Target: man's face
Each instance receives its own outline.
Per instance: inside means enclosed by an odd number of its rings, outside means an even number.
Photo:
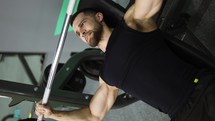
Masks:
[[[103,31],[102,24],[97,20],[95,16],[92,16],[86,15],[83,13],[79,13],[75,19],[73,23],[73,27],[74,31],[78,37],[79,37],[86,43],[92,47],[96,47],[101,39],[101,35]]]

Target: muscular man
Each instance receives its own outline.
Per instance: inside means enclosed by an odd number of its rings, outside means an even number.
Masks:
[[[134,4],[127,11],[122,19],[115,28],[109,28],[104,20],[104,16],[102,12],[91,9],[85,9],[80,11],[73,15],[71,23],[76,34],[79,37],[86,43],[93,47],[99,47],[105,54],[105,58],[103,66],[100,72],[99,82],[100,84],[88,107],[68,112],[56,111],[48,106],[44,106],[37,102],[36,113],[38,116],[43,115],[47,118],[63,121],[100,121],[104,118],[106,114],[111,108],[115,101],[118,94],[118,90],[121,89],[165,113],[169,115],[174,120],[184,121],[188,117],[195,117],[197,113],[191,114],[187,113],[188,109],[183,108],[190,104],[189,100],[194,94],[195,86],[198,81],[202,81],[198,77],[203,73],[198,70],[192,65],[183,61],[170,50],[166,44],[164,38],[152,18],[159,11],[162,4],[162,0],[136,0]],[[188,111],[193,113],[193,107]],[[195,119],[191,121],[198,121]],[[207,114],[207,120],[209,117]]]

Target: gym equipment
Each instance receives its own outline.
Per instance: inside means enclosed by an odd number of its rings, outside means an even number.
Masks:
[[[53,101],[55,103],[67,105],[73,107],[81,107],[88,106],[89,102],[93,95],[84,93],[71,91],[62,89],[71,79],[71,77],[84,61],[89,59],[90,58],[97,58],[101,59],[104,56],[99,49],[87,49],[73,55],[72,56],[61,68],[56,75],[53,82],[52,89],[49,100],[52,104]],[[1,95],[13,98],[12,99],[11,103],[10,101],[9,107],[15,106],[16,105],[23,101],[30,101],[32,102],[41,100],[41,98],[45,89],[44,86],[38,86],[13,82],[5,80],[0,80],[0,95]],[[117,99],[113,107],[113,109],[120,108],[131,104],[137,101],[138,100],[133,97],[132,97],[125,93],[123,93],[118,95]]]
[[[103,53],[99,50],[95,49],[88,49],[81,52],[75,53],[62,67],[56,75],[53,82],[52,90],[49,100],[55,102],[63,103],[71,106],[78,107],[83,107],[88,105],[93,95],[65,90],[62,90],[62,87],[69,81],[68,78],[75,73],[76,70],[82,66],[86,66],[86,62],[89,60],[96,61],[102,61],[103,57]],[[171,37],[171,33],[167,33],[164,31],[164,35],[169,46],[177,55],[195,65],[199,68],[209,67],[210,68],[215,69],[215,60],[213,56],[208,55],[188,44],[172,36]],[[17,104],[22,101],[26,100],[31,101],[40,100],[42,95],[44,91],[44,88],[40,86],[35,86],[17,83],[0,80],[0,95],[8,96],[13,98],[13,100],[9,106],[13,106]],[[80,0],[80,2],[78,10],[79,10],[85,7],[90,7],[96,6],[106,10],[106,13],[116,19],[116,21],[113,21],[114,23],[121,19],[126,9],[117,4],[110,0],[104,0],[100,1],[96,0],[91,0],[91,3],[87,0]],[[138,100],[127,94],[123,93],[118,96],[115,104],[114,104],[113,108],[120,108],[128,105]],[[162,26],[161,29],[166,27],[165,23],[166,23],[166,18],[159,18],[162,16],[158,16],[157,20],[162,19]],[[172,17],[169,15],[167,21]],[[93,77],[98,77],[96,73]],[[85,69],[86,73],[87,71],[86,67]],[[83,69],[79,71],[83,71]]]
[[[86,84],[86,79],[84,75],[85,74],[81,74],[83,73],[77,69],[76,69],[72,75],[67,79],[68,81],[60,87],[60,89],[65,90],[76,92],[81,92],[79,93],[83,92],[83,90]],[[52,65],[51,64],[47,66],[44,71],[44,76],[43,76],[44,78],[42,84],[41,82],[41,86],[44,86],[44,88],[47,83],[48,76],[50,71],[50,69]],[[57,69],[56,74],[64,65],[63,63],[59,63],[57,66]]]
[[[42,100],[42,104],[46,104],[48,101],[51,90],[52,85],[56,71],[57,65],[59,61],[63,48],[65,41],[68,29],[70,22],[70,16],[72,15],[74,6],[76,1],[74,0],[70,0],[70,1],[67,8],[67,12],[66,16],[64,20],[64,26],[63,26],[59,41],[56,53],[54,58],[53,61],[49,75],[48,81],[46,87]],[[42,117],[38,117],[38,121],[41,121],[42,119]]]
[[[21,119],[17,121],[37,121],[37,119],[35,118],[27,118],[25,119]],[[42,121],[44,121],[43,119]]]

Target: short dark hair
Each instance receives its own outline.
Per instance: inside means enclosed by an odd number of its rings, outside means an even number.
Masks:
[[[72,25],[74,21],[78,14],[82,12],[87,15],[94,15],[98,12],[101,12],[97,10],[92,8],[85,8],[83,9],[78,11],[74,14],[71,16],[70,21],[71,26]]]
[[[107,10],[107,11],[101,9],[93,8],[84,8],[78,11],[72,15],[71,16],[70,21],[71,27],[73,23],[75,18],[76,18],[78,14],[82,12],[87,15],[94,15],[98,12],[101,12],[103,14],[104,18],[104,20],[107,25],[108,26],[112,28],[115,27],[118,21],[115,15],[114,15]]]

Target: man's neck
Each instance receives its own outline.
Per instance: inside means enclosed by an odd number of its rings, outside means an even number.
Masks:
[[[113,30],[113,28],[104,27],[102,38],[98,45],[98,46],[104,53],[106,50],[106,48],[110,37]]]

